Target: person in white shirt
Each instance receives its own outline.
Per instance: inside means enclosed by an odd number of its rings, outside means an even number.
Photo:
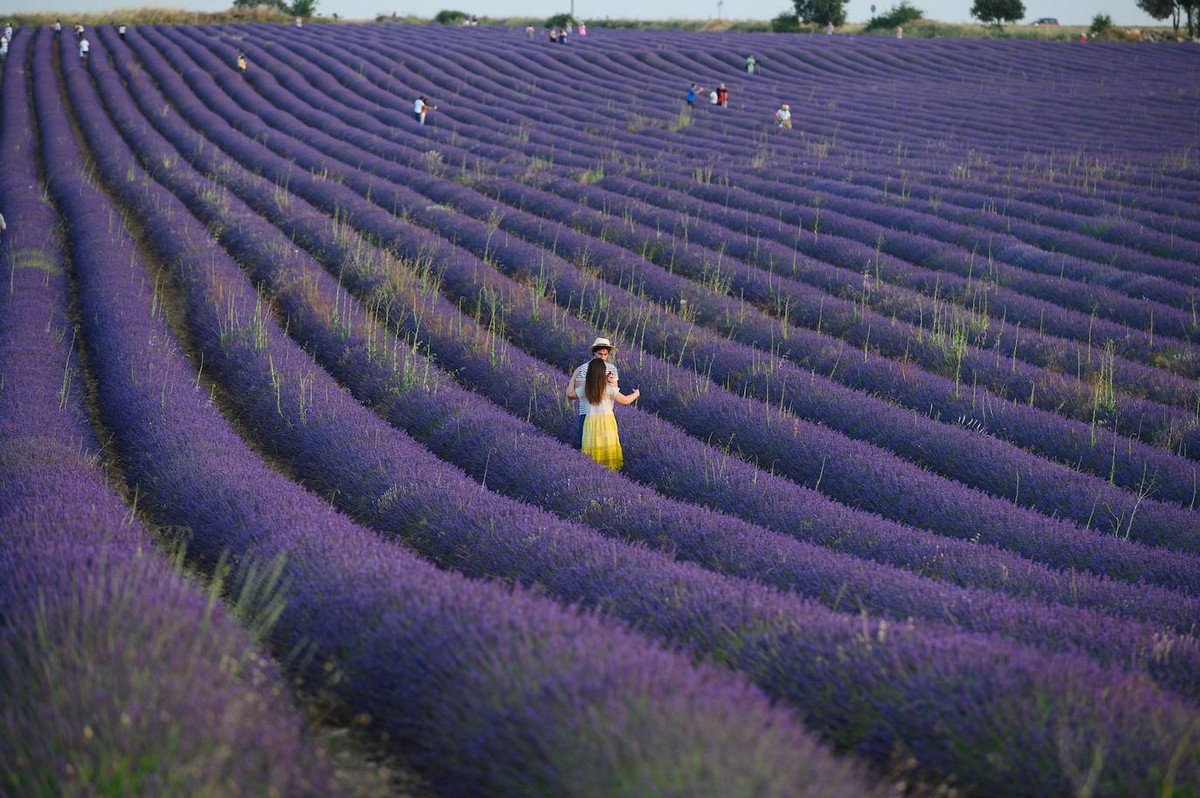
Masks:
[[[607,370],[607,363],[598,357],[590,361],[586,370],[583,401],[588,404],[581,444],[581,451],[612,471],[620,470],[623,465],[623,452],[620,442],[614,410],[616,404],[629,405],[639,398],[640,390],[635,389],[630,395],[621,394],[616,376]]]
[[[79,39],[79,54],[82,62],[85,66],[87,63],[90,50],[90,42],[85,36]]]
[[[436,110],[436,106],[431,105],[426,97],[422,95],[415,100],[413,110],[415,119],[419,124],[424,125],[426,120],[426,114],[430,111]]]
[[[784,129],[791,129],[792,123],[790,109],[789,105],[784,102],[776,112],[775,119],[777,126]]]
[[[577,403],[578,415],[578,427],[577,446],[582,449],[584,423],[588,408],[584,393],[587,370],[591,359],[575,369],[569,381],[566,391],[566,397],[569,402]],[[605,362],[608,373],[619,379],[619,373],[617,367],[610,362],[610,357],[615,348],[609,339],[602,337],[596,337],[591,347],[593,358],[598,358]]]

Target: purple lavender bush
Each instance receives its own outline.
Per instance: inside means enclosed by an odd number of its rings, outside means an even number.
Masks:
[[[305,733],[303,720],[278,667],[265,658],[257,641],[227,614],[219,597],[183,577],[110,488],[99,462],[99,449],[87,418],[69,301],[68,261],[58,239],[59,218],[44,196],[34,161],[18,159],[0,175],[0,202],[9,224],[0,254],[8,278],[0,299],[0,601],[0,791],[7,795],[194,795],[224,793],[232,783],[250,794],[339,795],[328,762]],[[24,99],[30,36],[14,40],[4,74],[0,144],[10,152],[35,152],[31,107]]]

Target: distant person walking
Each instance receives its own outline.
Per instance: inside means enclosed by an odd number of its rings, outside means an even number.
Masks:
[[[629,395],[620,394],[617,376],[608,371],[605,361],[597,357],[589,362],[585,376],[584,397],[587,407],[581,443],[581,451],[612,471],[622,469],[623,457],[614,410],[616,404],[629,405],[640,397],[640,390],[635,390]]]
[[[699,84],[692,82],[686,92],[686,102],[689,107],[694,107],[698,93],[702,91],[702,87],[698,85]]]
[[[248,59],[244,52],[238,50],[236,61],[236,68],[240,74],[245,75],[248,69]]]
[[[582,449],[584,424],[588,408],[584,392],[587,370],[591,362],[591,359],[575,369],[568,383],[566,391],[566,397],[570,403],[577,403],[578,419],[577,446]],[[611,355],[615,348],[609,339],[597,336],[591,347],[592,359],[599,359],[606,364],[606,369],[619,379],[619,373],[617,367],[610,361]]]
[[[777,126],[783,129],[792,129],[792,119],[789,105],[783,102],[775,114],[775,119]]]
[[[827,22],[826,31],[826,35],[830,36],[833,35],[835,29],[832,20]]]
[[[127,27],[126,24],[120,24],[117,29],[118,30],[118,34],[121,40],[125,40],[127,31]]]
[[[754,74],[757,67],[757,61],[754,55],[752,54],[746,58],[745,65],[746,72],[750,74]]]
[[[903,26],[897,26],[896,31],[896,39],[903,39],[904,35],[904,31]]]
[[[431,105],[425,96],[421,94],[414,102],[414,109],[413,107],[414,119],[421,125],[426,125],[426,113],[436,110],[436,106]]]
[[[587,33],[586,23],[580,21],[578,28],[578,35],[582,37],[586,37]]]
[[[62,30],[61,20],[56,19],[52,25],[53,34],[55,39],[60,38]]]
[[[78,46],[81,63],[85,66],[87,65],[90,51],[90,41],[85,37],[80,38]]]
[[[721,107],[728,107],[728,91],[724,83],[720,83],[716,89],[717,101],[717,105]]]

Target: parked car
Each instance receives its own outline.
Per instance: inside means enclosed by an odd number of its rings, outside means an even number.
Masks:
[[[1034,26],[1056,26],[1060,24],[1056,18],[1042,17],[1034,20],[1031,24]]]

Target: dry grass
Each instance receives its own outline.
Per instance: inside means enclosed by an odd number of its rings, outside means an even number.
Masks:
[[[145,7],[131,8],[116,8],[100,12],[85,13],[48,11],[35,13],[6,15],[14,25],[24,27],[48,27],[57,19],[67,28],[77,22],[87,26],[94,26],[119,22],[130,24],[198,24],[232,22],[292,22],[292,16],[265,6],[257,6],[249,8],[234,8],[217,12],[201,12],[182,9]]]

